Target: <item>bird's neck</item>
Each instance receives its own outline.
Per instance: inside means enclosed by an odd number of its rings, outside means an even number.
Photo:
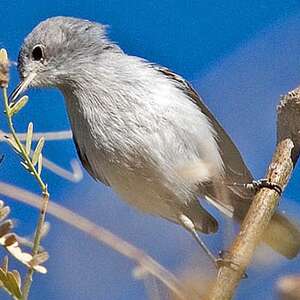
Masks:
[[[141,105],[143,105],[140,89],[136,84],[129,82],[128,76],[126,76],[125,71],[114,62],[114,66],[109,60],[101,63],[96,63],[91,66],[83,67],[78,74],[72,74],[66,85],[59,87],[64,95],[69,117],[73,131],[80,132],[82,135],[89,134],[94,138],[104,140],[110,140],[112,135],[120,134],[120,130],[127,130],[126,124],[135,120]],[[135,81],[134,75],[130,80]]]

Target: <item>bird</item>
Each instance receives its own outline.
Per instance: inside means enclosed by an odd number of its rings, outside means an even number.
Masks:
[[[77,152],[83,166],[94,179],[110,187],[120,198],[140,211],[166,219],[182,226],[190,232],[212,260],[216,262],[216,257],[203,241],[199,233],[210,234],[218,231],[219,224],[215,217],[204,208],[203,203],[206,201],[228,216],[239,222],[245,217],[256,191],[245,187],[254,180],[239,151],[229,136],[188,81],[169,69],[136,56],[126,54],[117,44],[109,39],[106,26],[96,22],[70,17],[57,16],[47,19],[38,24],[24,40],[19,53],[18,64],[20,83],[10,96],[10,101],[14,101],[28,88],[59,88],[64,98]],[[273,217],[264,235],[264,241],[280,254],[290,259],[298,255],[300,247],[300,234],[297,226],[277,211]]]

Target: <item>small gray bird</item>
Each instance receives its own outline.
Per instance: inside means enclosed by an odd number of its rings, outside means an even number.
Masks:
[[[21,78],[21,82],[11,96],[13,101],[28,87],[56,87],[63,93],[65,100],[77,151],[83,165],[92,177],[111,187],[121,198],[141,211],[156,215],[182,225],[191,232],[212,259],[213,255],[201,240],[197,231],[209,234],[217,231],[218,225],[217,220],[200,205],[199,198],[205,199],[223,213],[240,221],[245,215],[256,191],[245,188],[242,184],[252,183],[253,179],[240,154],[230,138],[204,104],[193,88],[180,76],[165,68],[136,57],[127,55],[114,43],[106,37],[106,27],[97,23],[69,17],[54,17],[41,22],[26,38],[19,53],[18,66]],[[264,237],[265,241],[278,252],[289,258],[296,256],[300,248],[300,234],[297,227],[280,214],[276,213]]]

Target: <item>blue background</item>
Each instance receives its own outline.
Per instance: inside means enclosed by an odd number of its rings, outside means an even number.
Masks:
[[[280,96],[300,83],[300,1],[170,1],[57,1],[15,1],[1,0],[0,46],[7,49],[12,60],[16,60],[19,48],[25,35],[39,22],[48,17],[59,15],[73,16],[90,19],[110,25],[109,34],[127,53],[137,55],[166,66],[190,80],[200,93],[208,106],[228,131],[239,148],[255,177],[261,178],[271,158],[276,140],[276,106]],[[179,275],[197,273],[197,280],[201,281],[201,275],[213,276],[214,270],[190,236],[179,227],[154,217],[142,215],[119,200],[108,188],[96,183],[85,172],[83,181],[77,184],[70,183],[45,170],[44,177],[48,183],[53,200],[58,202],[89,218],[143,249],[165,266]],[[134,279],[131,275],[134,264],[105,246],[100,245],[83,234],[49,216],[52,228],[44,244],[51,256],[47,264],[49,275],[35,275],[30,299],[146,299],[147,293],[142,282]],[[275,282],[281,276],[299,271],[300,259],[289,262],[278,257],[266,248],[259,250],[254,264],[248,272],[249,278],[241,283],[235,299],[273,299],[276,294]],[[28,93],[31,99],[27,107],[17,117],[15,122],[20,132],[25,130],[29,121],[33,120],[36,131],[51,131],[68,129],[69,125],[65,111],[63,98],[57,90],[33,90]],[[32,178],[19,167],[19,160],[4,143],[0,143],[0,152],[6,155],[0,170],[1,180],[37,192],[37,188]],[[45,156],[69,170],[69,162],[76,155],[72,141],[47,142],[44,151]],[[26,235],[34,230],[37,214],[35,210],[1,197],[12,206],[12,215],[18,222],[17,232]],[[299,218],[299,171],[297,167],[287,188],[281,208],[296,219]],[[223,232],[205,239],[214,251],[224,248],[229,244],[224,237],[229,233]],[[17,83],[17,72],[12,69],[11,88]],[[6,130],[4,115],[0,119],[0,129]],[[0,293],[1,299],[6,299],[5,293]],[[223,222],[227,229],[231,222]]]

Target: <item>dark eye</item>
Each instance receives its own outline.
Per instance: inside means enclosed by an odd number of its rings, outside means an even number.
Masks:
[[[32,59],[36,61],[40,61],[44,59],[44,46],[42,45],[38,45],[34,46],[34,47],[32,51]]]

